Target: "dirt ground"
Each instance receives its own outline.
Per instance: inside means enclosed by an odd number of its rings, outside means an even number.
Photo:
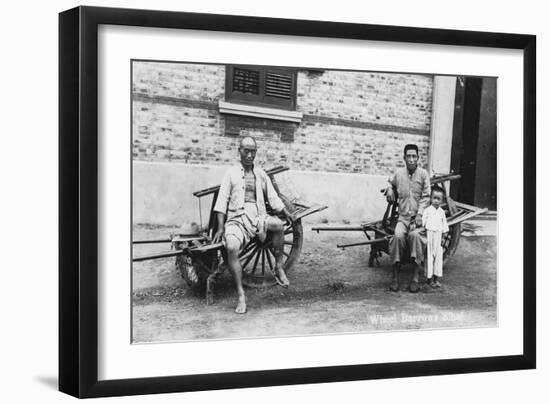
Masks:
[[[248,311],[245,315],[235,315],[236,295],[230,273],[225,273],[216,285],[216,300],[214,305],[206,306],[203,295],[198,295],[189,290],[174,268],[174,258],[133,263],[133,343],[171,341],[301,335],[451,327],[493,327],[497,325],[497,291],[496,236],[476,236],[462,237],[457,251],[444,269],[443,286],[437,290],[424,285],[419,293],[413,294],[406,290],[412,269],[404,266],[401,277],[401,291],[395,293],[388,290],[392,267],[387,256],[383,257],[380,267],[367,268],[369,247],[358,247],[341,250],[334,247],[338,243],[362,241],[360,233],[314,233],[309,226],[304,226],[304,246],[299,261],[288,275],[291,283],[289,290],[278,287],[255,289],[247,289]],[[178,230],[174,228],[152,228],[145,226],[135,226],[134,239],[162,238]],[[166,250],[166,244],[134,246],[134,256]]]

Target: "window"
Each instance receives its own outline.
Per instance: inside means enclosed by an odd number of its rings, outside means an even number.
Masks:
[[[226,101],[238,103],[291,110],[295,110],[296,106],[296,71],[291,69],[259,66],[245,66],[231,65],[226,67]]]

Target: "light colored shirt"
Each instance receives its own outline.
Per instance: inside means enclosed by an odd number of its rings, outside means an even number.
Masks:
[[[444,210],[440,207],[436,209],[433,205],[431,205],[425,209],[422,216],[422,224],[427,230],[432,231],[436,231],[444,233],[448,232],[449,230]]]
[[[430,179],[427,171],[420,167],[416,167],[418,168],[410,175],[406,167],[398,170],[389,179],[390,184],[397,190],[398,196],[397,202],[398,202],[399,221],[404,223],[407,227],[410,223],[412,218],[418,215],[422,216],[424,209],[429,205],[430,191],[431,193]]]
[[[227,215],[227,220],[245,214],[245,172],[243,166],[240,164],[230,168],[224,176],[221,183],[216,203],[213,210]],[[263,169],[255,167],[252,168],[255,176],[256,190],[256,203],[258,215],[266,215],[266,200],[275,212],[283,211],[284,205],[282,201],[279,197],[269,177]]]

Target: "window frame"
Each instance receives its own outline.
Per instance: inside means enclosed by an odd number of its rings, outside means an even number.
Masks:
[[[225,98],[226,102],[273,108],[292,111],[296,111],[297,85],[297,69],[272,66],[244,65],[226,65]],[[255,71],[259,72],[259,94],[242,93],[233,90],[233,80],[235,68]],[[282,74],[289,75],[292,81],[290,99],[288,100],[266,95],[266,78],[268,73]]]

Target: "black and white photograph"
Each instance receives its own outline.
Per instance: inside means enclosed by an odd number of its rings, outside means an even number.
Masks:
[[[131,61],[131,191],[132,195],[131,336],[132,344],[402,331],[498,327],[498,289],[497,112],[498,77],[450,74],[343,70],[286,66],[222,64],[136,59]]]

